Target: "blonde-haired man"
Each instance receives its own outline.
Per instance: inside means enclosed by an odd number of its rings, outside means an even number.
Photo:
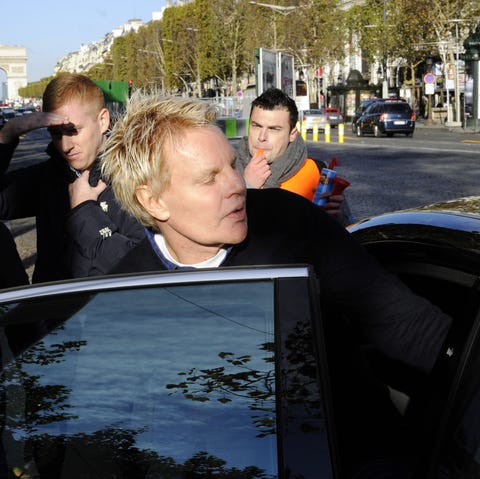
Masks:
[[[113,196],[111,189],[101,180],[97,157],[102,150],[110,119],[101,88],[84,75],[64,73],[54,78],[47,86],[43,96],[43,111],[15,118],[8,122],[0,131],[0,219],[13,219],[27,217],[36,217],[37,237],[37,256],[32,282],[42,282],[81,276],[104,274],[133,246],[144,236],[143,227],[132,217],[121,211]],[[46,151],[48,160],[27,167],[6,172],[21,136],[30,131],[47,127],[52,139]]]
[[[451,320],[437,308],[414,294],[395,278],[385,272],[336,220],[305,198],[279,188],[247,190],[242,174],[235,168],[236,153],[221,130],[213,124],[208,106],[192,99],[164,98],[157,96],[134,95],[128,104],[125,116],[116,123],[108,140],[102,160],[102,168],[122,206],[148,227],[148,236],[127,254],[111,272],[118,273],[209,267],[300,263],[312,265],[318,277],[322,301],[328,311],[336,313],[329,320],[331,331],[327,336],[333,356],[332,377],[340,420],[345,427],[341,434],[342,447],[353,469],[356,461],[385,460],[384,454],[399,453],[405,442],[392,425],[395,421],[386,389],[379,396],[360,377],[360,364],[348,357],[354,349],[345,348],[351,333],[343,318],[347,317],[364,340],[388,356],[429,372],[442,351]],[[389,456],[385,463],[396,463],[392,471],[396,474],[397,458]],[[349,399],[352,391],[362,392],[355,396],[354,407]]]

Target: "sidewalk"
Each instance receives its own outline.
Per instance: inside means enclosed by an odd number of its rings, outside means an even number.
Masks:
[[[473,134],[475,133],[480,134],[480,120],[477,128],[472,127],[468,127],[447,125],[445,123],[435,122],[428,124],[426,119],[421,118],[416,120],[415,128],[436,129],[444,130],[453,132],[469,134]]]

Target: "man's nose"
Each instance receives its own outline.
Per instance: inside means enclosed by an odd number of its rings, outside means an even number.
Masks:
[[[244,178],[240,171],[236,169],[233,169],[228,184],[229,182],[229,189],[231,193],[242,193],[246,187]]]
[[[269,129],[263,128],[261,129],[260,129],[258,138],[260,142],[261,141],[266,141],[268,138],[268,130]]]
[[[61,149],[63,152],[67,152],[72,148],[73,144],[72,137],[69,135],[62,134],[60,139],[59,141],[61,148]]]

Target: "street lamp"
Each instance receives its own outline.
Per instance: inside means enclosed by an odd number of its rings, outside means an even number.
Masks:
[[[429,92],[427,95],[428,97],[428,111],[427,120],[426,118],[425,124],[429,125],[433,124],[432,106],[432,93]],[[431,73],[433,66],[433,58],[431,57],[427,57],[425,61],[427,73]]]
[[[295,10],[304,6],[305,5],[291,6],[284,6],[269,4],[261,3],[251,0],[249,2],[249,4],[251,4],[256,5],[272,9],[284,15],[285,16],[291,13]]]
[[[382,97],[387,99],[389,89],[388,78],[387,49],[386,43],[387,41],[387,0],[383,0],[383,19],[382,38],[383,36],[382,47],[383,47],[381,64],[378,72],[376,72],[382,76]],[[379,28],[381,24],[373,24],[365,25],[365,28]]]
[[[383,13],[383,49],[382,68],[383,72],[382,93],[382,98],[388,98],[389,87],[388,80],[388,72],[386,42],[387,37],[386,33],[387,21],[387,0],[384,0]]]
[[[161,91],[164,92],[165,90],[165,61],[164,54],[163,50],[159,44],[157,50],[150,50],[141,48],[137,48],[137,51],[148,54],[153,56],[154,60],[159,73],[159,77],[161,82]]]
[[[448,21],[455,23],[455,33],[456,37],[455,44],[455,54],[454,77],[454,83],[455,105],[455,121],[461,124],[460,115],[460,103],[459,80],[458,70],[459,58],[459,23],[464,20],[456,18]]]
[[[196,36],[200,29],[193,27],[185,27],[185,31],[194,32],[195,37],[193,42],[195,45],[194,54],[195,52],[194,60],[194,65],[191,66],[192,71],[195,75],[196,81],[197,96],[200,98],[202,95],[202,84],[201,80],[200,61],[199,56],[200,52],[199,51],[198,42]]]
[[[289,15],[291,13],[297,9],[308,5],[285,6],[270,4],[257,2],[253,0],[249,0],[249,4],[256,5],[262,7],[268,8],[272,10],[277,13],[279,13],[285,16]],[[274,16],[273,26],[274,42],[273,49],[276,50],[277,48],[277,34],[276,19]]]

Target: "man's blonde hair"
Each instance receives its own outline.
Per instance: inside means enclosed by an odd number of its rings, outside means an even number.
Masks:
[[[153,94],[149,95],[136,91],[128,101],[124,115],[116,121],[111,133],[106,142],[104,154],[102,156],[102,172],[104,177],[112,186],[115,195],[122,207],[138,219],[143,225],[156,228],[156,222],[138,201],[136,194],[139,187],[148,185],[155,195],[160,195],[170,184],[169,162],[165,154],[166,145],[175,149],[191,130],[212,124],[215,119],[215,110],[208,103],[190,98],[168,97]]]
[[[83,75],[75,73],[61,73],[49,82],[43,94],[43,111],[49,112],[54,111],[73,100],[77,100],[87,105],[91,106],[93,115],[97,115],[103,107],[105,109],[105,102],[104,95],[100,87],[91,79]]]

